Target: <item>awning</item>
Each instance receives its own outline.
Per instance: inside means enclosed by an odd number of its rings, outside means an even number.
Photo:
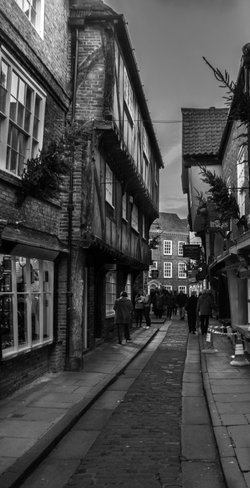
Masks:
[[[0,253],[28,257],[35,257],[39,259],[55,260],[59,253],[68,253],[68,249],[61,243],[57,236],[48,234],[47,233],[23,227],[19,227],[8,225],[4,227],[1,237]]]

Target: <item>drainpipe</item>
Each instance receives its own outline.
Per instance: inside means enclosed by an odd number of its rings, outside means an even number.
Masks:
[[[74,207],[73,202],[73,184],[74,162],[74,148],[73,148],[70,171],[69,178],[69,188],[68,211],[68,243],[69,251],[67,265],[67,299],[66,322],[66,344],[65,365],[65,369],[68,370],[70,369],[70,332],[71,328],[72,308],[72,290],[71,285],[72,263],[72,216]],[[78,45],[79,41],[78,30],[76,27],[75,32],[75,46],[73,76],[73,86],[72,105],[72,109],[71,122],[73,125],[75,118],[76,92],[77,73],[78,57]]]

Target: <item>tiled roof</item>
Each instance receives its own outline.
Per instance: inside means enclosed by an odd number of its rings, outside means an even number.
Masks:
[[[182,150],[183,156],[208,155],[216,156],[218,153],[223,133],[226,123],[228,115],[228,109],[211,107],[211,108],[204,109],[182,108],[182,119],[183,123],[182,130]]]
[[[87,14],[90,15],[92,13],[96,15],[117,15],[115,11],[104,3],[102,0],[73,0],[71,4],[72,9],[73,8],[82,9],[89,13]]]
[[[188,234],[188,228],[187,226],[188,224],[186,219],[180,219],[177,214],[171,213],[160,212],[159,217],[156,221],[154,221],[151,228],[152,232],[157,228],[159,223],[159,225],[161,230],[163,230],[171,233],[175,233]]]

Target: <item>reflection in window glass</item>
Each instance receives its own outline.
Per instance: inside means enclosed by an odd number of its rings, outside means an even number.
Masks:
[[[42,344],[52,340],[53,322],[53,263],[48,261],[44,261],[33,258],[17,257],[0,255],[0,321],[2,341],[2,355],[5,356],[14,352],[25,349],[29,349],[36,344]]]

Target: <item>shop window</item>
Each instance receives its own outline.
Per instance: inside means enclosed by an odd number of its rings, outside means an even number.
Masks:
[[[116,278],[116,271],[108,271],[106,275],[106,317],[109,317],[114,316],[114,312],[113,308],[117,293]]]
[[[15,0],[18,5],[25,14],[31,23],[40,35],[41,37],[43,36],[44,18],[44,0]]]
[[[52,262],[33,258],[17,257],[5,255],[0,255],[0,318],[1,332],[2,354],[3,358],[15,353],[31,349],[36,346],[45,344],[51,342],[53,338],[53,292],[54,266]]]
[[[26,160],[37,156],[42,146],[45,104],[45,94],[32,80],[13,59],[2,50],[0,62],[0,132],[1,136],[0,141],[0,168],[12,173],[18,176],[22,175],[25,165]]]
[[[128,298],[132,299],[132,275],[129,273],[127,276],[127,277],[125,288],[126,293],[127,291],[128,297]]]

